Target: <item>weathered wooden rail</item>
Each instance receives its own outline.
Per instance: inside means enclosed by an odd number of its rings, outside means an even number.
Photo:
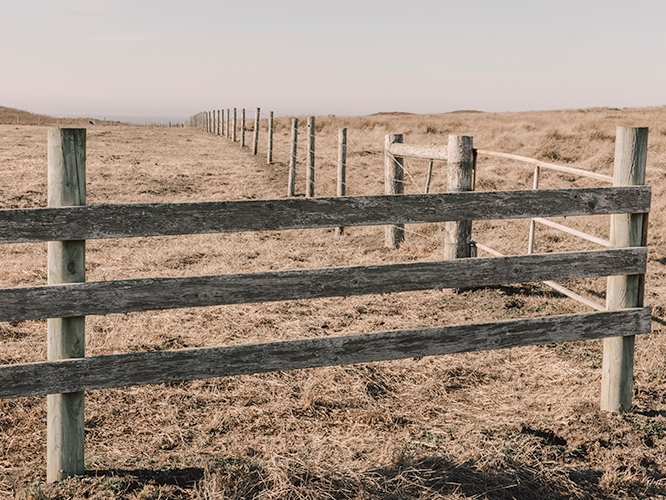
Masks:
[[[642,240],[614,241],[614,247],[602,250],[380,265],[190,277],[85,282],[85,239],[245,231],[255,231],[491,219],[610,214],[629,220],[649,211],[651,190],[645,186],[492,192],[454,192],[441,194],[264,200],[195,203],[85,206],[85,129],[52,129],[49,133],[49,208],[0,210],[0,243],[49,241],[49,285],[0,289],[0,321],[49,318],[48,359],[44,362],[0,366],[0,398],[49,395],[47,480],[51,481],[83,472],[83,391],[104,388],[373,361],[607,337],[629,338],[650,331],[651,311],[640,303],[613,303],[607,311],[480,324],[448,326],[209,348],[84,357],[84,316],[134,311],[464,287],[603,276],[627,277],[641,286],[648,254]]]

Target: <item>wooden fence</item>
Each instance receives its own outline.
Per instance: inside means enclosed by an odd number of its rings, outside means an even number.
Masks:
[[[217,110],[200,112],[187,119],[183,124],[184,126],[200,128],[208,133],[225,136],[235,142],[238,127],[236,119],[237,109],[226,110],[226,121],[224,110]],[[315,197],[315,117],[310,115],[307,119],[307,140],[305,192],[305,197]],[[287,191],[287,196],[295,196],[296,171],[298,138],[298,118],[293,118],[291,124],[290,164]],[[336,183],[338,196],[344,196],[346,188],[346,147],[347,141],[346,128],[339,130],[338,166]],[[271,110],[267,122],[267,164],[273,164],[274,116]],[[252,155],[258,155],[258,150],[260,119],[260,108],[256,108],[253,129]],[[241,149],[246,146],[245,141],[246,124],[245,119],[245,109],[241,109],[240,140]],[[336,230],[336,235],[341,235],[344,227],[340,226]],[[229,120],[232,112],[233,110],[233,119]]]
[[[648,252],[634,228],[650,209],[651,188],[643,186],[486,192],[462,191],[436,194],[367,196],[188,203],[85,206],[85,129],[50,129],[48,208],[0,210],[0,243],[48,241],[48,285],[0,289],[0,322],[48,318],[48,359],[44,362],[0,366],[0,398],[48,395],[47,480],[52,481],[83,472],[83,391],[96,389],[345,364],[608,337],[622,348],[633,341],[633,335],[650,332],[651,310],[642,306],[642,283]],[[84,282],[85,240],[103,238],[417,223],[587,215],[613,214],[614,248],[588,251],[346,267],[207,276]],[[89,357],[84,357],[84,316],[161,309],[494,285],[611,275],[616,288],[625,288],[624,300],[610,302],[608,311],[513,320],[492,323],[447,326],[251,344]],[[628,350],[618,359],[616,350],[604,359],[604,370],[627,377]],[[631,167],[641,163],[642,129],[627,129],[639,151],[630,158]],[[610,385],[609,393],[626,390],[625,379],[621,388]],[[625,154],[615,178],[627,167]],[[627,408],[620,397],[614,409]]]

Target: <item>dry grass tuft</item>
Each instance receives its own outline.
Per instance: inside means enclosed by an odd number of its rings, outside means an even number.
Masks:
[[[608,174],[612,172],[614,132],[619,123],[651,126],[647,178],[653,189],[646,304],[654,308],[653,333],[637,339],[634,413],[610,416],[597,410],[602,345],[595,341],[328,368],[89,392],[86,398],[86,475],[52,485],[45,484],[45,398],[0,400],[0,496],[34,499],[87,498],[427,499],[496,498],[666,498],[666,344],[661,337],[665,326],[666,266],[664,206],[666,182],[666,108],[493,114],[468,111],[438,115],[379,114],[368,117],[318,117],[316,195],[334,195],[338,127],[348,127],[348,194],[383,194],[383,138],[386,133],[404,133],[406,143],[445,143],[449,133],[473,135],[476,147],[536,157]],[[87,318],[88,355],[239,343],[578,312],[584,309],[537,283],[453,292],[448,290],[112,315]],[[259,157],[226,140],[191,129],[95,125],[88,130],[88,203],[170,202],[284,197],[287,182],[290,118],[277,118],[274,165],[265,165],[265,128],[261,131]],[[331,230],[290,231],[93,241],[87,245],[88,280],[208,274],[440,259],[442,227],[434,224],[408,226],[407,241],[397,251],[384,249],[382,228],[350,228],[338,239]],[[0,207],[43,207],[46,202],[46,134],[43,127],[10,123],[0,126]],[[4,364],[45,360],[45,320],[0,325],[0,359]],[[45,284],[46,244],[3,245],[2,287]],[[479,157],[477,189],[530,189],[532,169],[504,160]],[[526,252],[527,221],[482,221],[474,224],[475,239],[508,254]],[[541,226],[537,232],[537,252],[593,247]],[[422,191],[428,162],[408,159],[407,193]],[[608,217],[566,219],[576,228],[607,238]],[[544,172],[542,187],[597,185],[593,181]],[[604,301],[604,281],[574,280],[566,285]],[[304,140],[299,147],[297,193],[304,193]],[[445,189],[444,164],[436,162],[433,192]]]

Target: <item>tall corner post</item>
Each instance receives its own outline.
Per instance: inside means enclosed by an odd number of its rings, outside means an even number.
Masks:
[[[389,195],[400,194],[404,194],[404,158],[393,155],[390,150],[393,143],[403,143],[403,134],[387,134],[385,137],[385,194]],[[390,248],[396,248],[404,239],[404,224],[385,225],[385,247]]]
[[[634,354],[635,336],[604,338],[603,351],[601,401],[601,410],[613,412],[627,412],[631,410],[632,402]],[[616,132],[615,157],[613,186],[632,186],[645,184],[648,135],[648,127],[630,127],[618,126]],[[643,298],[644,275],[633,275],[629,276],[610,276],[607,282],[607,310],[615,310],[642,306]],[[644,227],[647,218],[643,213],[637,214],[611,214],[610,243],[614,247],[646,246],[647,232]]]
[[[84,392],[47,395],[47,482],[59,481],[69,476],[84,474]],[[86,129],[76,128],[50,128],[48,134],[48,207],[79,206],[86,204]],[[85,240],[77,241],[53,241],[48,243],[48,284],[85,282]],[[47,360],[85,357],[85,317],[80,317],[47,319]]]
[[[448,143],[447,192],[472,191],[472,184],[474,160],[473,138],[468,136],[449,135]],[[444,259],[466,258],[471,256],[471,247],[472,221],[451,221],[445,223]]]

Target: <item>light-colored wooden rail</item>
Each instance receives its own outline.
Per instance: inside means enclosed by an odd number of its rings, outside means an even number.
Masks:
[[[540,218],[534,218],[533,220],[541,224],[561,231],[597,244],[607,247],[611,246],[610,241],[599,238],[589,234],[552,221],[546,219]]]
[[[495,152],[487,150],[477,149],[477,154],[482,155],[510,159],[538,166],[541,168],[592,178],[613,183],[613,177],[606,175],[584,170],[555,164],[513,154],[499,152]]]
[[[539,254],[492,258],[461,259],[429,262],[282,271],[176,278],[159,278],[81,283],[55,286],[43,286],[0,289],[0,321],[14,321],[52,317],[68,317],[164,309],[359,295],[434,289],[491,286],[500,284],[615,275],[632,275],[645,273],[648,250],[644,247],[591,251]]]
[[[607,310],[604,305],[577,293],[570,289],[551,280],[545,280],[541,282],[570,298],[584,304],[593,309],[600,311]],[[476,242],[473,244],[479,249],[497,257],[506,257],[502,253],[483,244]],[[528,255],[532,255],[531,251]]]
[[[459,325],[343,336],[316,338],[222,347],[161,351],[65,360],[51,363],[36,363],[0,366],[0,398],[7,398],[177,381],[357,363],[532,345],[602,338],[609,335],[621,336],[648,333],[651,327],[651,308],[636,308],[618,311],[545,317],[480,324]]]
[[[407,157],[428,159],[437,160],[442,160],[446,161],[448,157],[448,145],[420,145],[397,143],[392,143],[389,148],[390,154],[400,157]]]
[[[245,231],[276,230],[348,226],[440,222],[460,220],[479,220],[649,212],[651,189],[647,186],[490,192],[467,192],[421,195],[337,197],[302,199],[251,200],[220,202],[118,205],[96,205],[77,207],[0,210],[0,243],[63,240],[72,240]]]

